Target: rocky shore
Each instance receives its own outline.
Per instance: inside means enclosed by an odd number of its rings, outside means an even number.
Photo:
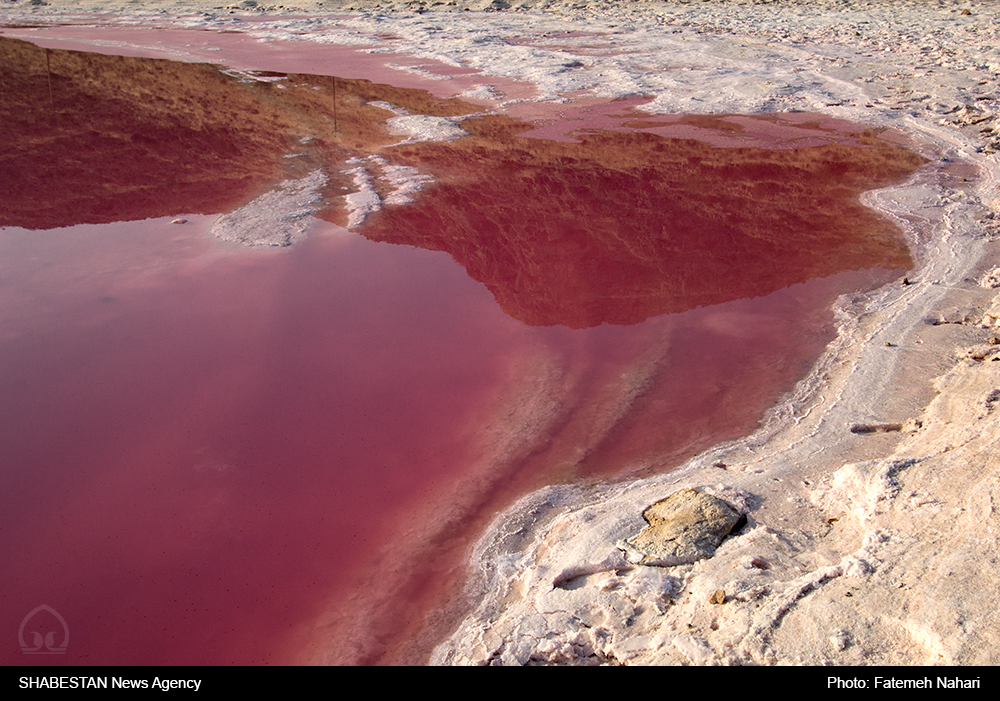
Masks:
[[[867,194],[864,202],[895,221],[907,236],[917,266],[902,281],[837,302],[838,336],[809,376],[748,437],[714,448],[672,471],[642,480],[549,487],[526,497],[498,518],[472,554],[471,615],[433,653],[435,664],[997,664],[1000,659],[1000,557],[1000,452],[1000,176],[997,128],[1000,75],[998,12],[990,4],[962,2],[631,2],[320,2],[278,6],[250,0],[230,5],[201,2],[2,2],[0,24],[55,23],[75,13],[121,13],[147,21],[187,21],[211,28],[230,16],[291,17],[305,13],[356,12],[357,26],[392,31],[397,17],[404,42],[418,48],[430,25],[456,31],[446,17],[456,11],[523,16],[535,29],[549,22],[563,32],[619,29],[636,53],[653,50],[662,37],[675,34],[692,49],[684,69],[643,79],[638,58],[628,65],[600,55],[588,58],[572,87],[581,90],[599,84],[598,71],[627,72],[635,91],[654,95],[650,112],[753,113],[799,109],[890,128],[929,161],[907,183]],[[633,553],[648,507],[687,489],[717,498],[740,516],[730,533],[698,559],[646,559]],[[465,45],[447,37],[423,44],[426,53],[458,62]],[[507,62],[505,76],[527,80],[532,66]],[[558,90],[551,71],[537,79],[541,95]],[[473,62],[489,74],[492,54],[475,55]]]

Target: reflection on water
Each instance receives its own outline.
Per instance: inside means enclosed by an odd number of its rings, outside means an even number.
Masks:
[[[461,612],[461,565],[466,548],[494,513],[528,490],[554,482],[664,469],[719,440],[743,434],[804,373],[830,337],[828,305],[838,293],[878,285],[910,261],[891,227],[856,204],[857,193],[905,174],[919,159],[862,133],[863,148],[723,149],[641,133],[587,133],[577,142],[522,138],[525,126],[504,117],[478,117],[461,123],[471,135],[456,141],[390,147],[381,100],[415,114],[458,115],[471,109],[417,91],[309,75],[243,82],[209,67],[54,51],[0,38],[7,140],[0,165],[5,191],[0,210],[0,563],[2,628],[15,631],[24,615],[44,602],[65,617],[73,638],[62,662],[83,663],[417,662]],[[324,208],[304,243],[283,250],[247,250],[209,238],[214,215],[238,207],[283,179],[318,170],[328,175]],[[436,178],[407,205],[389,205],[388,181],[373,183],[383,206],[351,234],[343,195],[355,186],[344,163],[373,154]],[[6,663],[52,663],[15,652]]]
[[[282,178],[321,165],[330,171],[329,194],[336,201],[349,178],[339,173],[347,159],[395,141],[382,127],[388,112],[368,103],[384,99],[420,114],[451,115],[474,111],[456,100],[440,100],[420,91],[395,88],[358,80],[336,79],[337,111],[334,119],[332,78],[323,76],[283,75],[236,73],[228,75],[209,65],[38,48],[24,41],[0,37],[0,63],[5,69],[0,94],[5,127],[0,176],[7,194],[0,205],[0,225],[42,228],[130,220],[186,213],[219,213],[241,205]]]
[[[491,291],[505,312],[531,325],[561,324],[572,328],[637,323],[651,317],[742,298],[763,296],[788,285],[844,271],[869,267],[906,268],[911,262],[894,226],[858,203],[860,193],[910,172],[922,161],[913,154],[866,134],[863,149],[834,144],[812,148],[783,150],[757,148],[719,149],[698,141],[669,140],[645,133],[583,133],[576,144],[517,137],[523,126],[502,117],[468,119],[462,124],[474,136],[454,142],[397,147],[391,151],[400,163],[419,164],[441,180],[414,207],[385,209],[367,222],[360,232],[377,239],[447,251]]]

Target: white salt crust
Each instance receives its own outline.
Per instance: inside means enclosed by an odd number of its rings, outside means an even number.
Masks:
[[[348,219],[347,228],[352,229],[360,226],[368,215],[378,211],[385,205],[392,206],[404,205],[412,201],[412,196],[419,192],[433,178],[419,172],[417,168],[411,166],[391,165],[384,157],[372,155],[364,159],[354,158],[348,160],[346,164],[355,166],[343,172],[352,176],[356,192],[345,196]],[[376,191],[374,178],[382,179],[388,185],[388,191],[384,198],[380,197]]]
[[[327,182],[325,174],[318,170],[301,179],[284,181],[275,188],[234,211],[220,216],[211,227],[211,233],[220,239],[254,247],[283,247],[291,245],[304,236],[311,221],[311,216],[321,205],[320,191]]]

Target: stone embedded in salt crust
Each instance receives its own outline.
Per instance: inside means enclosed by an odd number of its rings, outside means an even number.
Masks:
[[[723,539],[728,536],[740,518],[740,513],[725,501],[692,489],[686,489],[677,492],[647,508],[642,515],[650,525],[626,543],[626,557],[635,564],[671,566],[692,563],[712,556]]]

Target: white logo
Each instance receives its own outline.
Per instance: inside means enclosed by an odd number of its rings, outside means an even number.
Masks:
[[[54,608],[43,604],[28,613],[22,621],[19,630],[19,641],[23,654],[64,654],[69,643],[69,628],[64,618]],[[56,637],[60,626],[62,635],[60,644],[56,646]],[[33,644],[29,644],[26,640],[26,632],[31,638]],[[35,620],[31,629],[27,629],[33,618]],[[50,620],[53,616],[55,621]]]

